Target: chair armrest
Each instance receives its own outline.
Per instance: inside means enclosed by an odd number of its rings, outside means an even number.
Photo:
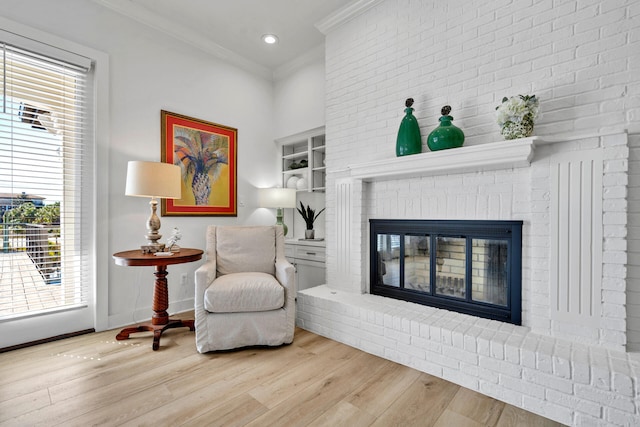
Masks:
[[[204,308],[204,292],[216,277],[216,263],[215,258],[208,260],[195,271],[195,308],[196,310]]]
[[[295,295],[296,291],[297,292],[295,280],[295,269],[293,265],[285,258],[276,259],[275,270],[275,275],[277,280],[288,290]]]

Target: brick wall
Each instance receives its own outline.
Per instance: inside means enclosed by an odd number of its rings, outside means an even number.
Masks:
[[[633,1],[503,1],[437,2],[386,0],[326,34],[327,203],[326,220],[329,231],[336,220],[335,184],[349,164],[394,157],[396,135],[406,97],[413,97],[423,140],[436,125],[441,105],[451,104],[454,123],[465,131],[467,146],[502,140],[493,113],[502,97],[521,93],[536,94],[541,100],[541,112],[534,132],[539,135],[599,133],[629,128],[632,153],[629,200],[629,278],[640,278],[637,255],[640,250],[638,226],[640,222],[640,196],[634,147],[640,151],[637,134],[640,130],[640,4]],[[400,217],[424,217],[425,211],[432,217],[460,218],[466,205],[472,203],[490,219],[524,219],[535,223],[537,204],[518,190],[528,179],[506,172],[453,177],[446,182],[450,196],[429,194],[430,179],[369,185],[377,191],[394,195],[381,202],[354,200],[384,217],[391,208]],[[602,294],[614,304],[603,307],[612,315],[606,338],[596,337],[608,343],[640,348],[640,295],[626,280],[626,251],[615,246],[625,244],[626,227],[617,225],[619,218],[605,213],[606,229],[612,233],[607,244],[613,253],[621,252],[625,257],[612,260]],[[533,275],[523,303],[529,307],[524,319],[533,329],[551,331],[554,327],[548,312],[548,292],[544,275]],[[339,235],[327,233],[329,284],[342,263],[331,249]],[[530,265],[545,264],[545,248],[540,246],[522,254]],[[355,265],[362,266],[359,244],[367,241],[360,234],[352,238]],[[533,184],[547,180],[548,170],[533,167],[529,173]],[[464,189],[472,185],[485,188],[484,197],[474,198]],[[626,305],[627,319],[615,319],[617,309]],[[577,331],[559,326],[556,330],[570,336]],[[626,202],[624,193],[606,205]],[[532,188],[544,203],[544,190]],[[610,160],[609,168],[627,167]],[[527,212],[518,212],[522,207],[533,208]],[[536,234],[527,237],[536,241]]]

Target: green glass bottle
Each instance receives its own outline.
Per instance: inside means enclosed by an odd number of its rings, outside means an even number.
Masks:
[[[405,115],[401,122],[397,137],[396,148],[396,156],[402,156],[421,153],[422,145],[419,126],[417,120],[412,113],[414,109],[412,107],[414,101],[412,98],[408,98],[405,102]]]
[[[434,151],[452,148],[461,147],[464,142],[464,134],[462,130],[451,123],[453,119],[449,114],[451,111],[451,107],[447,105],[440,110],[442,115],[439,119],[440,125],[430,133],[427,140],[427,144],[430,150]]]

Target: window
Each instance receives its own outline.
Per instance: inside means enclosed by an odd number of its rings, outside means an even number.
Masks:
[[[92,187],[92,163],[93,151],[91,115],[87,96],[89,87],[88,80],[91,64],[87,59],[60,50],[63,60],[22,47],[5,39],[17,36],[0,31],[0,171],[0,320],[88,306],[92,271],[90,240],[93,203],[88,190]],[[34,44],[32,40],[24,39],[24,45]]]

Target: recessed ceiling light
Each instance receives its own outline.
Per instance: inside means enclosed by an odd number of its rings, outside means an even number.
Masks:
[[[270,44],[275,44],[278,42],[278,38],[276,35],[270,34],[266,34],[262,36],[262,39],[265,43]]]

